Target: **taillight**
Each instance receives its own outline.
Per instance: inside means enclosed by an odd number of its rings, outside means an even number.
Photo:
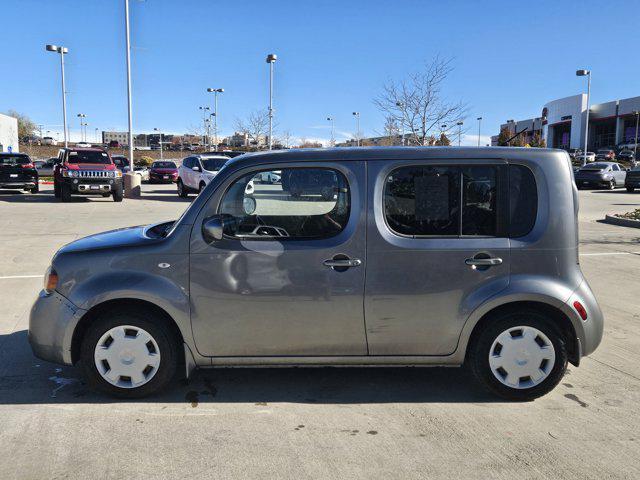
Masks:
[[[587,312],[583,305],[578,301],[574,301],[573,305],[575,309],[579,314],[583,321],[587,321]]]
[[[28,169],[32,169],[34,168],[34,164],[33,163],[30,163],[26,164],[21,164],[22,168]]]

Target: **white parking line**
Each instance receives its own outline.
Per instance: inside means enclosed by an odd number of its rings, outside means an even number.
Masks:
[[[640,252],[601,252],[597,253],[580,253],[580,256],[599,256],[618,255],[636,255],[640,254]]]
[[[21,275],[17,276],[0,276],[0,280],[5,279],[13,279],[32,278],[41,278],[45,275]]]

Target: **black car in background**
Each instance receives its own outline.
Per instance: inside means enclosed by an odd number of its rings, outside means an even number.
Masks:
[[[38,173],[33,163],[28,155],[17,153],[0,153],[0,189],[18,189],[34,193],[38,193],[39,189],[38,180]]]

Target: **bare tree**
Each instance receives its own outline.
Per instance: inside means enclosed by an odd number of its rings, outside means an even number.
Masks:
[[[290,131],[286,130],[285,129],[278,137],[275,142],[275,143],[279,143],[281,145],[285,148],[290,148],[291,144],[292,137]]]
[[[401,136],[400,127],[397,120],[391,115],[387,115],[385,119],[385,123],[384,127],[383,138],[381,144],[385,146],[391,146],[399,144],[399,140]]]
[[[5,113],[9,116],[17,119],[18,127],[18,133],[19,143],[29,139],[33,135],[37,129],[37,125],[25,114],[22,114],[14,110],[10,110]]]
[[[235,126],[236,130],[247,135],[251,143],[257,146],[264,143],[269,129],[269,120],[268,111],[264,110],[258,110],[250,113],[248,117],[244,120],[240,119],[236,119]]]
[[[410,135],[411,143],[417,145],[427,145],[430,137],[434,136],[435,131],[440,136],[443,125],[454,125],[466,117],[467,107],[463,102],[451,103],[442,98],[442,88],[445,81],[452,70],[451,60],[445,60],[437,57],[427,64],[423,71],[412,73],[407,78],[400,81],[388,81],[383,87],[382,93],[374,100],[374,104],[388,116],[392,117],[400,125],[405,127],[405,131]]]

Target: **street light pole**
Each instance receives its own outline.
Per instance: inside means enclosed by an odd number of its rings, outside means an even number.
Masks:
[[[481,117],[479,117],[477,118],[478,122],[478,144],[477,142],[478,147],[480,147],[481,135],[481,122],[483,118]]]
[[[205,106],[201,106],[197,107],[202,111],[203,126],[204,130],[205,144],[205,148],[207,147],[208,141],[208,131],[207,118],[207,113],[210,109],[209,107]]]
[[[355,117],[356,121],[356,139],[357,145],[359,148],[360,144],[360,112],[354,112],[351,114]]]
[[[576,73],[577,76],[587,76],[588,80],[587,97],[586,115],[585,132],[585,137],[584,150],[582,158],[582,166],[586,165],[587,158],[588,144],[589,115],[590,105],[590,96],[591,74],[591,70],[577,70]]]
[[[463,124],[463,121],[460,121],[455,124],[458,126],[458,146],[461,146],[461,128]]]
[[[218,149],[218,125],[217,121],[218,115],[218,105],[217,94],[225,92],[223,88],[207,88],[207,92],[214,92],[214,114],[213,112],[214,120],[214,135],[215,143],[214,150],[217,151]]]
[[[66,91],[65,80],[64,59],[64,55],[68,53],[68,48],[62,46],[58,46],[49,44],[45,47],[47,51],[55,52],[60,54],[61,70],[62,97],[63,117],[64,140],[65,148],[68,147],[68,132],[67,125],[66,102]]]
[[[331,123],[331,135],[330,146],[335,146],[334,127],[334,118],[332,117],[327,117],[327,121],[330,121]]]
[[[268,109],[269,121],[269,136],[268,147],[270,151],[272,148],[273,126],[273,70],[274,64],[277,59],[277,54],[269,54],[266,58],[266,62],[269,63],[270,70],[269,83],[269,105]]]
[[[638,135],[638,131],[640,116],[640,111],[635,110],[633,113],[636,117],[635,141],[634,144],[634,161],[637,161],[637,153]]]
[[[160,152],[161,160],[163,160],[163,146],[162,137],[162,133],[159,128],[154,128],[154,132],[155,131],[159,132],[160,140],[159,138],[160,148]]]
[[[77,116],[80,120],[80,127],[81,127],[80,131],[81,137],[81,141],[83,142],[85,141],[84,128],[84,118],[86,118],[86,115],[82,113],[78,113]]]
[[[129,155],[129,160],[133,166],[134,156],[134,139],[133,134],[132,111],[132,94],[131,79],[130,56],[130,33],[129,10],[129,0],[124,0],[125,8],[125,22],[126,44],[126,60],[127,82],[127,95],[128,117]]]

